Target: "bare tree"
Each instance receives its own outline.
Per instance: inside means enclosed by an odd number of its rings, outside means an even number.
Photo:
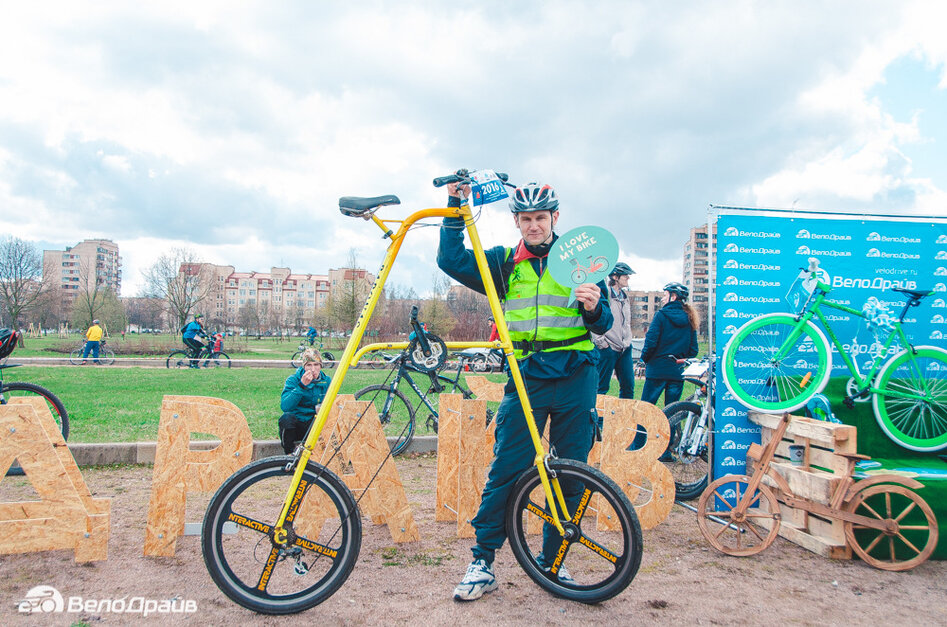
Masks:
[[[21,316],[39,303],[44,294],[42,258],[32,243],[15,237],[9,237],[0,244],[0,298],[6,323],[15,328],[20,328]]]
[[[124,298],[126,316],[130,324],[136,325],[141,329],[158,329],[162,324],[162,316],[165,306],[165,301],[159,298],[143,297],[134,297],[132,298]]]
[[[146,283],[147,295],[163,297],[168,303],[169,313],[172,317],[172,329],[184,326],[191,314],[207,296],[213,283],[206,265],[199,260],[194,252],[188,249],[174,248],[169,254],[161,256],[150,269],[143,273]]]
[[[422,304],[421,318],[427,325],[428,330],[443,338],[448,337],[457,323],[447,304],[447,296],[450,286],[450,281],[443,273],[437,272],[433,275],[432,284],[432,296]]]
[[[486,296],[462,286],[457,286],[449,289],[448,294],[447,304],[457,323],[451,335],[451,340],[462,341],[481,341],[487,339],[490,333],[490,324],[493,320],[488,301]]]
[[[355,249],[350,249],[348,264],[345,270],[345,278],[337,285],[332,287],[326,307],[329,318],[336,331],[350,331],[354,328],[365,301],[371,288],[371,284],[363,278],[359,278],[357,273],[358,263]]]

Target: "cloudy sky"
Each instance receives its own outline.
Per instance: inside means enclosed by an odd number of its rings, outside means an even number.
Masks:
[[[899,1],[541,2],[189,2],[4,2],[0,24],[0,232],[34,241],[41,248],[62,248],[86,238],[105,237],[118,242],[124,262],[123,296],[137,294],[143,271],[172,246],[191,247],[202,259],[248,271],[280,266],[317,274],[345,264],[353,248],[361,265],[375,270],[383,254],[377,227],[339,214],[338,196],[397,194],[404,204],[390,216],[445,202],[429,181],[463,166],[508,171],[513,181],[542,180],[555,185],[562,201],[559,232],[590,223],[611,229],[620,243],[620,257],[638,271],[631,287],[651,290],[681,276],[681,248],[690,227],[704,222],[711,204],[947,216],[947,3]],[[437,229],[413,233],[391,280],[424,294],[432,285]],[[517,237],[507,210],[499,203],[484,210],[478,224],[486,244],[513,244]]]

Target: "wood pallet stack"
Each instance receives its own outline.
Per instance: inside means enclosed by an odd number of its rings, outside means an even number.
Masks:
[[[795,496],[810,499],[829,507],[836,486],[846,475],[850,463],[847,455],[856,454],[856,427],[794,416],[776,450],[772,468],[786,479]],[[834,559],[852,559],[852,552],[846,542],[842,520],[829,519],[786,505],[784,496],[772,479],[765,477],[763,482],[773,490],[780,503],[782,518],[779,535],[819,555]],[[781,419],[779,415],[749,412],[749,420],[762,427],[762,446],[769,442]],[[790,445],[803,445],[802,463],[796,466],[790,462]],[[754,455],[758,448],[752,446],[747,455],[747,473],[751,474],[756,465]]]

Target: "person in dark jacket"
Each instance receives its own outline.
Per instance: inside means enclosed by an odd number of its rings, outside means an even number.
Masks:
[[[304,439],[330,384],[330,379],[322,370],[322,358],[318,351],[306,348],[301,357],[303,364],[296,372],[287,378],[281,396],[280,406],[283,413],[278,423],[281,444],[286,454],[292,454],[298,441]]]
[[[553,229],[559,217],[559,200],[551,185],[529,183],[514,190],[509,205],[522,239],[515,247],[496,247],[486,251],[487,262],[504,308],[504,315],[539,433],[550,422],[550,446],[555,448],[560,458],[587,460],[593,441],[597,379],[596,352],[590,333],[604,334],[610,329],[613,319],[604,282],[577,285],[572,296],[570,288],[557,283],[548,270],[548,254],[557,237]],[[493,572],[494,555],[506,540],[505,523],[506,503],[518,477],[533,463],[536,455],[526,424],[523,407],[511,378],[495,417],[495,456],[491,465],[478,512],[471,522],[476,536],[472,562],[452,595],[457,601],[472,601],[499,587]],[[463,219],[447,217],[441,228],[437,264],[447,275],[479,293],[486,293],[472,250],[464,248]],[[544,525],[541,555],[536,561],[551,566],[562,538],[549,524]],[[461,206],[462,198],[469,194],[469,186],[448,185],[448,207]],[[582,495],[576,485],[562,486],[568,511],[573,511]],[[557,571],[560,581],[575,584],[564,566]]]
[[[666,293],[666,303],[655,315],[647,331],[641,357],[646,364],[645,379],[641,400],[655,405],[663,392],[666,405],[679,400],[683,389],[683,367],[675,360],[697,356],[699,350],[696,330],[698,325],[696,312],[686,302],[689,292],[688,287],[676,282],[663,286]]]

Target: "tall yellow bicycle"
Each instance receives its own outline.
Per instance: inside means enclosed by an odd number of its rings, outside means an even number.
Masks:
[[[628,586],[638,572],[642,550],[641,528],[633,507],[621,489],[599,470],[574,460],[559,459],[547,454],[535,423],[526,390],[478,232],[472,207],[422,209],[401,220],[381,220],[375,213],[382,207],[401,203],[395,195],[373,197],[342,197],[339,204],[342,214],[374,221],[389,242],[387,253],[308,436],[291,456],[270,457],[247,465],[226,480],[209,502],[202,528],[202,548],[205,565],[218,587],[233,601],[258,613],[289,614],[304,611],[326,600],[342,586],[354,567],[361,545],[361,515],[355,498],[342,480],[327,468],[332,459],[314,460],[312,455],[349,367],[377,345],[357,349],[408,231],[431,218],[458,217],[464,220],[500,339],[493,342],[448,343],[448,348],[497,348],[503,350],[521,402],[536,453],[534,465],[519,477],[507,505],[505,525],[512,552],[529,577],[556,596],[587,603],[596,603],[617,595]],[[554,563],[548,568],[537,562],[543,535],[535,533],[545,525],[552,525],[563,539]],[[434,180],[435,186],[472,181],[466,169]],[[563,485],[582,494],[575,511],[568,511],[563,493]],[[556,573],[566,564],[575,582],[561,581]],[[340,447],[327,445],[325,457],[331,456]],[[393,344],[386,347],[402,348],[408,344]]]

